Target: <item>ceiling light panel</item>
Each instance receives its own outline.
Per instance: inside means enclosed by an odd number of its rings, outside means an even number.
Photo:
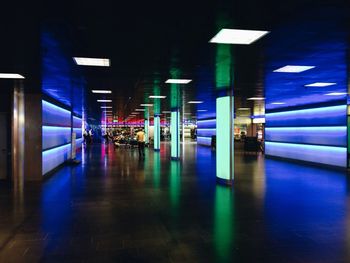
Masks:
[[[97,100],[97,102],[112,102],[112,100],[104,99],[101,99]]]
[[[113,92],[110,90],[92,90],[92,93],[101,94],[110,94]]]
[[[265,100],[265,98],[261,97],[252,97],[250,98],[246,99],[248,100]]]
[[[156,95],[153,95],[149,96],[149,98],[158,99],[163,99],[167,97],[165,96]]]
[[[249,45],[253,43],[264,36],[269,33],[269,31],[251,30],[231,29],[227,29],[223,28],[208,42],[212,43],[225,44],[236,44]]]
[[[169,79],[164,83],[175,84],[187,84],[191,82],[193,80],[189,79]]]
[[[109,67],[110,65],[110,60],[105,58],[98,58],[80,57],[73,57],[73,58],[77,65],[86,66],[96,66]]]
[[[188,101],[189,104],[199,104],[203,103],[203,101]]]
[[[13,73],[0,73],[0,79],[25,79],[25,77],[19,74]]]
[[[284,73],[298,73],[302,72],[315,68],[315,66],[310,66],[292,65],[288,65],[283,67],[282,67],[273,71],[273,72]]]

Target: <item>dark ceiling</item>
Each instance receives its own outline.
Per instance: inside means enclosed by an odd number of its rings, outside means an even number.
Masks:
[[[60,23],[69,29],[71,47],[74,56],[111,58],[111,68],[86,67],[82,69],[86,82],[86,110],[88,115],[99,119],[101,111],[96,100],[103,97],[91,94],[90,89],[112,89],[112,95],[105,98],[113,98],[113,111],[120,119],[124,119],[142,103],[149,102],[148,96],[154,94],[166,95],[167,99],[161,101],[161,111],[171,109],[171,87],[163,81],[173,76],[193,79],[192,83],[182,87],[179,96],[179,106],[184,105],[183,111],[194,116],[198,114],[197,109],[208,109],[211,113],[215,107],[215,99],[218,85],[233,86],[238,106],[250,106],[251,102],[245,101],[247,97],[264,95],[264,66],[265,56],[264,47],[270,35],[249,46],[229,46],[212,44],[207,42],[223,27],[264,30],[272,31],[308,12],[312,13],[315,9],[347,5],[345,1],[320,0],[268,1],[255,0],[233,1],[222,0],[216,1],[118,1],[106,0],[94,1],[87,0],[83,1],[47,1],[38,6],[27,3],[18,10],[18,5],[14,2],[1,21],[9,28],[20,28],[24,24],[30,25],[39,21]],[[218,71],[232,72],[228,81],[218,79]],[[188,100],[202,100],[206,103],[192,106],[187,103]],[[26,37],[23,28],[20,32]],[[12,59],[4,54],[8,61]],[[14,17],[20,21],[13,22]],[[224,68],[229,64],[229,70]]]

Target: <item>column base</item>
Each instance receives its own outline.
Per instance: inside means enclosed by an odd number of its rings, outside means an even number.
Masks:
[[[231,186],[233,185],[233,180],[230,180],[216,177],[216,179],[217,183],[222,185]]]

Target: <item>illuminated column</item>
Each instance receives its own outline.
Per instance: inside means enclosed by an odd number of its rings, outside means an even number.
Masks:
[[[145,143],[149,143],[149,119],[147,119],[149,118],[145,119],[144,124],[145,128],[144,126],[145,130]]]
[[[156,151],[160,151],[160,117],[159,115],[155,115],[154,118],[154,150]]]
[[[227,96],[223,97],[216,98],[216,174],[218,181],[227,184],[231,185],[233,181],[234,175],[234,138],[233,134],[234,124],[234,101],[233,96]]]
[[[179,109],[175,109],[171,111],[171,121],[170,125],[171,133],[171,158],[176,160],[180,158],[180,114]]]

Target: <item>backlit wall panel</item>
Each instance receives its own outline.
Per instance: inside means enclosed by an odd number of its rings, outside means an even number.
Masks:
[[[61,164],[68,160],[70,158],[71,154],[71,145],[70,143],[68,144],[51,149],[43,151],[42,156],[43,160],[42,165],[42,174],[44,175],[56,168]]]
[[[335,106],[315,108],[298,110],[287,111],[271,113],[266,114],[266,121],[269,127],[279,127],[290,126],[294,127],[317,126],[333,126],[338,125],[340,126],[346,124],[346,115],[343,114],[346,112],[346,105],[338,105],[340,106]]]
[[[266,114],[265,143],[265,151],[266,155],[303,161],[333,166],[343,167],[347,167],[347,146],[346,105],[333,106],[276,112]]]
[[[213,119],[199,120],[197,122],[197,143],[201,145],[210,146],[211,146],[212,135],[213,136],[217,135],[216,134],[216,120],[214,117]]]
[[[211,146],[211,140],[213,140],[209,137],[198,137],[197,135],[197,142],[199,145],[210,146]]]
[[[42,146],[43,150],[47,150],[48,149],[53,148],[67,144],[71,142],[71,128],[69,127],[61,127],[47,126],[43,126],[42,129]]]
[[[346,167],[347,163],[347,147],[335,147],[315,145],[301,144],[282,143],[270,142],[265,142],[265,149],[267,155],[275,156],[309,162],[316,163],[320,163],[333,166]]]
[[[43,100],[42,103],[42,117],[43,121],[42,134],[42,174],[44,175],[51,171],[71,158],[71,148],[72,126],[77,135],[76,140],[76,146],[77,148],[81,147],[82,136],[81,135],[82,131],[81,126],[81,119],[77,117],[73,117],[73,123],[71,117],[71,111],[62,108],[50,102]]]
[[[76,133],[76,138],[79,139],[77,138],[82,138],[82,128],[74,128],[73,131],[74,132]]]
[[[47,126],[66,127],[71,127],[71,115],[70,111],[67,110],[57,106],[53,104],[43,100],[42,103],[42,110],[43,108],[42,116],[43,126]]]
[[[347,126],[336,126],[334,127],[277,127],[270,127],[265,129],[265,139],[268,141],[280,142],[299,143],[307,144],[324,145],[341,146],[346,147],[347,143]]]

